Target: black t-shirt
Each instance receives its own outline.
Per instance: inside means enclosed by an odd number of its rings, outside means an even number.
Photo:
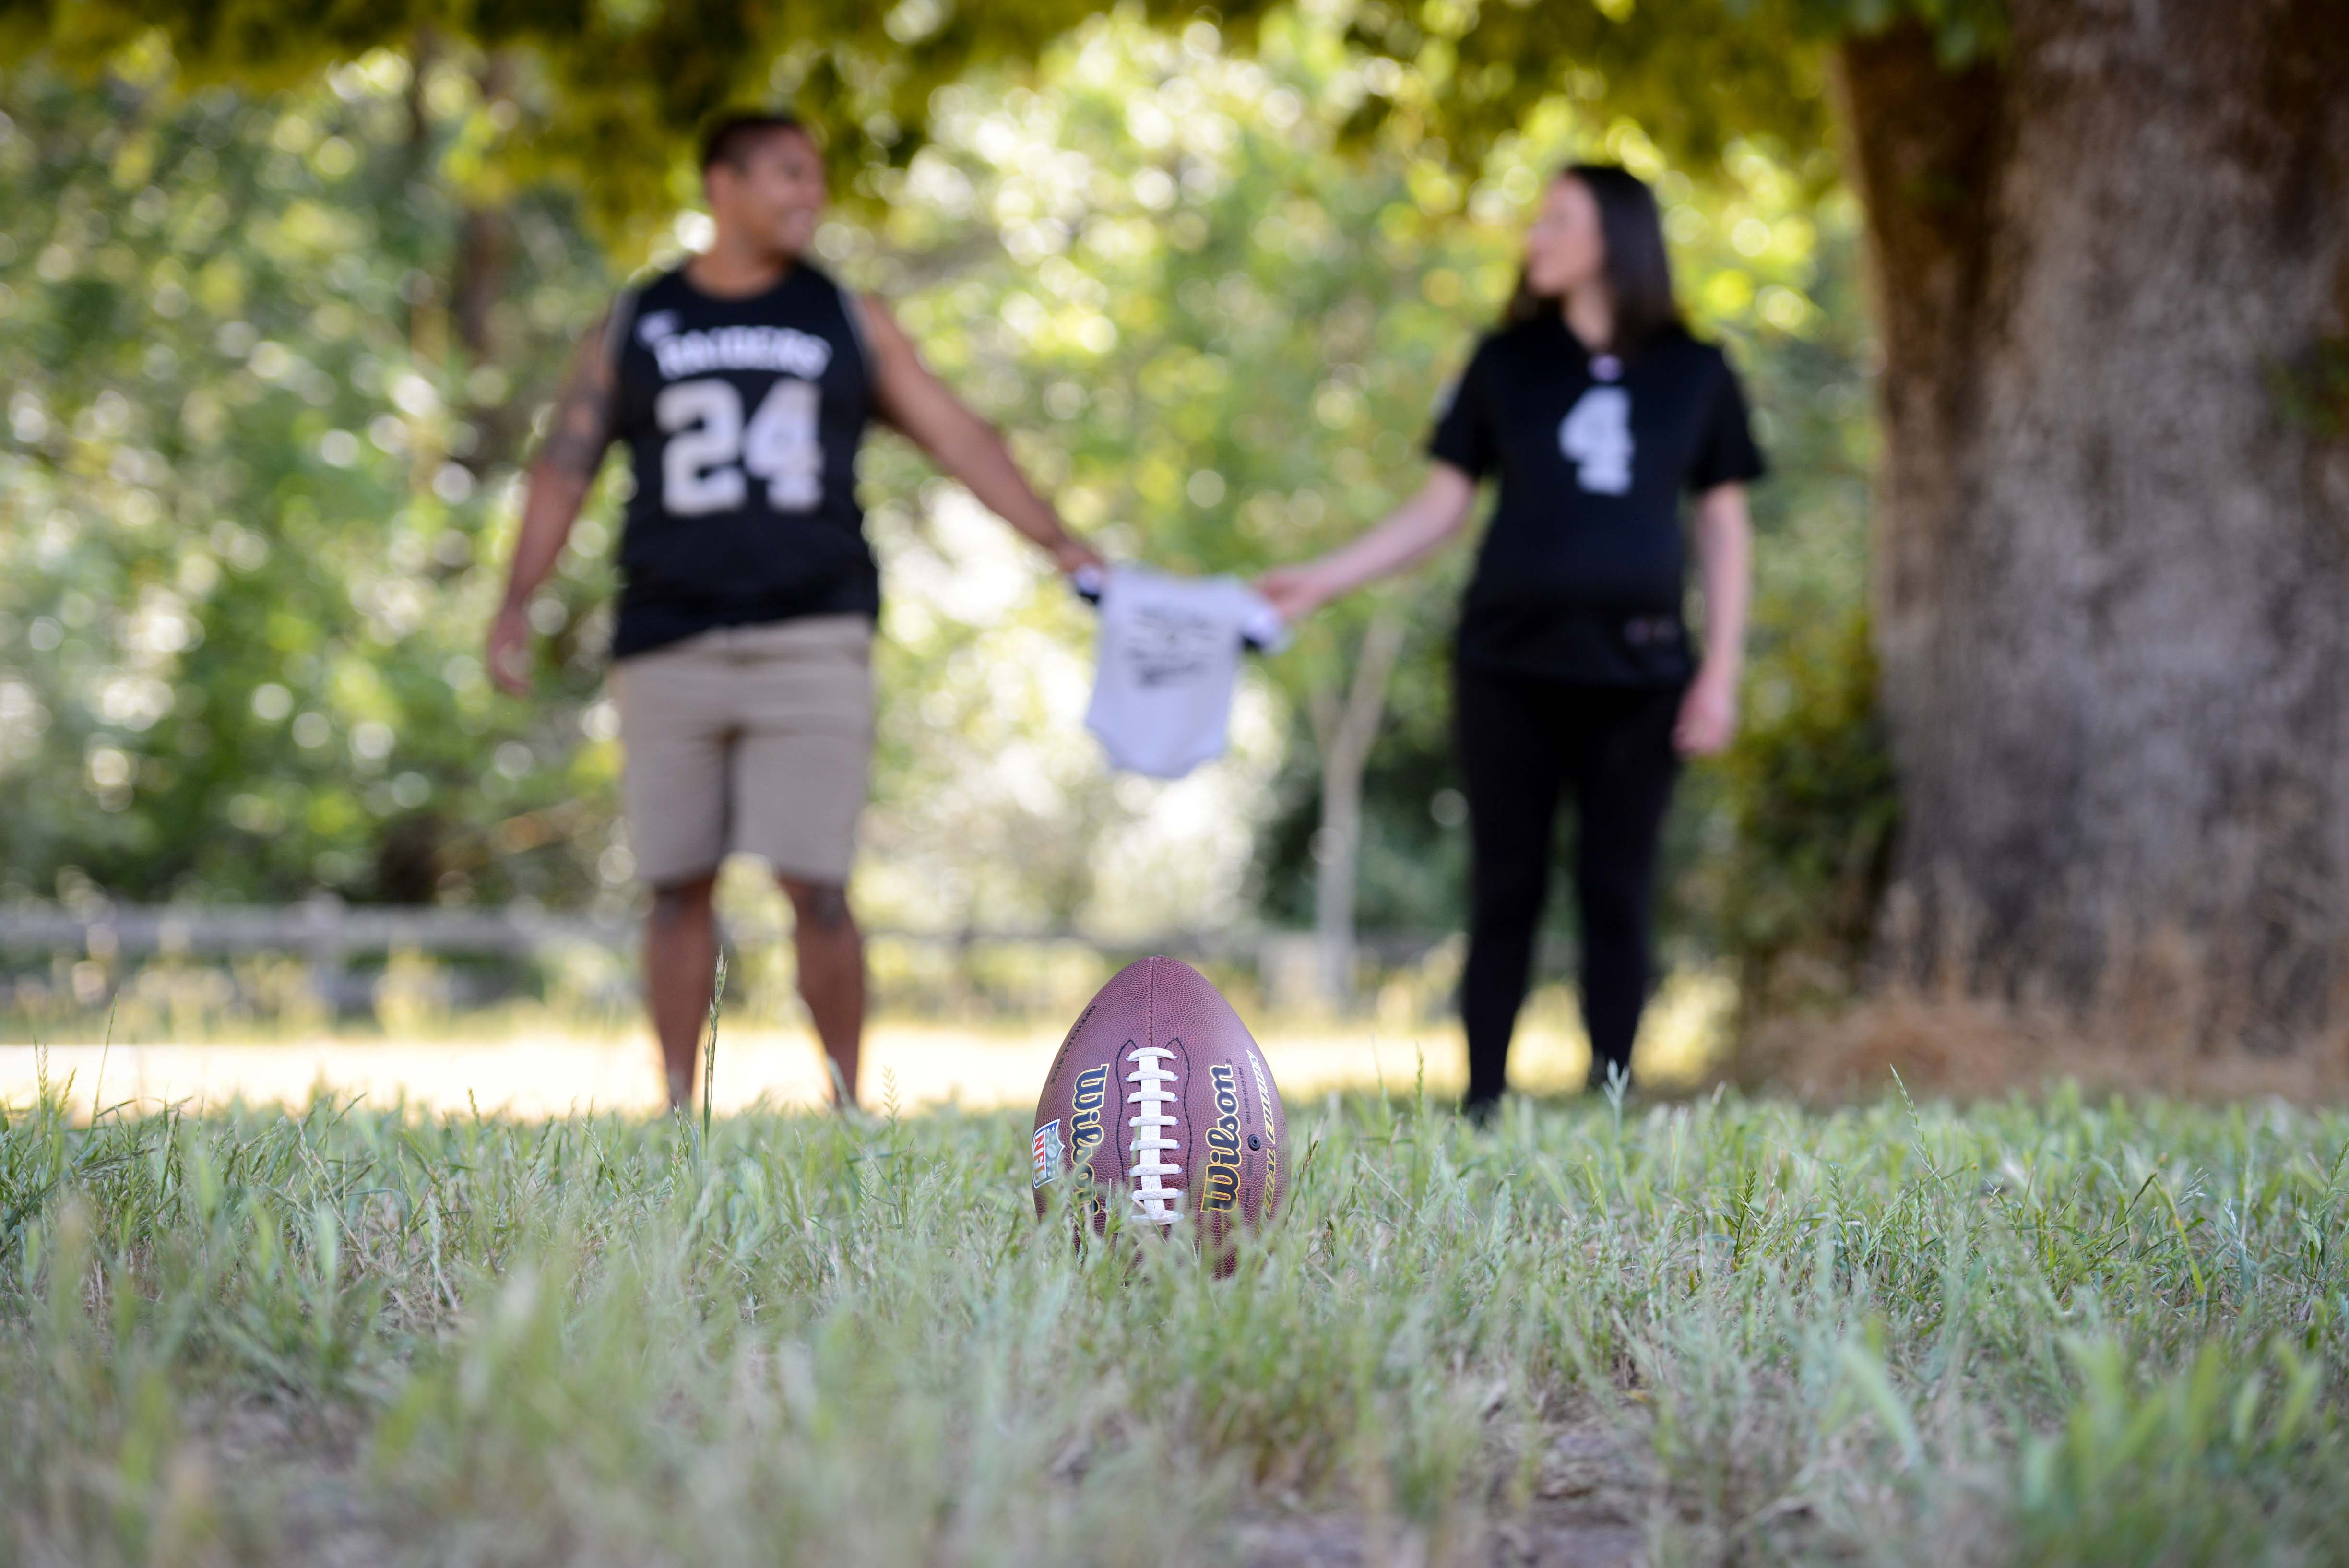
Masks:
[[[1476,477],[1497,473],[1498,498],[1462,610],[1456,653],[1463,667],[1601,685],[1669,685],[1687,680],[1694,669],[1682,615],[1685,567],[1682,496],[1764,472],[1737,381],[1719,348],[1670,329],[1623,361],[1589,354],[1555,312],[1490,334],[1478,345],[1428,443],[1431,454]]]
[[[714,628],[832,613],[878,614],[878,577],[855,493],[857,451],[870,410],[872,381],[861,335],[842,289],[816,267],[800,261],[766,293],[727,300],[699,291],[678,270],[622,298],[614,317],[617,435],[630,449],[635,481],[619,553],[624,581],[612,653],[623,658]]]

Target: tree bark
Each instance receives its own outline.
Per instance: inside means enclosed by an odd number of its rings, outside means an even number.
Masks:
[[[2327,0],[2013,0],[2013,45],[1996,64],[1944,71],[1920,28],[1848,41],[1839,61],[1851,166],[1865,202],[1884,355],[1880,393],[1887,448],[1878,507],[1876,623],[1905,817],[1896,872],[1919,919],[1904,964],[1940,963],[1969,990],[2092,1009],[2147,986],[2178,987],[2197,1036],[2282,1045],[2338,1017],[2349,941],[2349,445],[2293,385],[2339,359],[2349,299],[2349,27]]]
[[[1345,697],[1326,690],[1315,692],[1310,714],[1321,766],[1320,820],[1314,839],[1317,975],[1323,1002],[1342,1013],[1354,1001],[1357,872],[1359,864],[1362,775],[1383,714],[1387,688],[1407,629],[1400,617],[1382,611],[1365,631]]]

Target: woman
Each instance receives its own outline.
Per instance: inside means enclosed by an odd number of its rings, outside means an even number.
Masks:
[[[1594,1086],[1625,1075],[1650,984],[1651,899],[1660,829],[1681,757],[1716,753],[1733,738],[1749,589],[1750,525],[1743,487],[1764,472],[1737,382],[1719,349],[1692,338],[1679,319],[1654,196],[1621,168],[1577,164],[1552,181],[1529,236],[1521,283],[1499,327],[1478,345],[1429,442],[1433,472],[1421,491],[1365,535],[1319,560],[1268,574],[1259,588],[1293,622],[1332,598],[1426,557],[1466,524],[1481,478],[1497,476],[1497,502],[1463,608],[1455,645],[1456,732],[1472,826],[1473,917],[1462,998],[1470,1069],[1464,1109],[1482,1118],[1498,1100],[1547,886],[1554,819],[1561,793],[1571,789],[1578,820],[1575,876],[1582,942],[1582,992]],[[1682,493],[1694,495],[1692,527],[1705,605],[1705,651],[1695,658],[1683,623]]]

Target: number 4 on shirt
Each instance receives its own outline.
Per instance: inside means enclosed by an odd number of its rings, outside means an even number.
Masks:
[[[776,381],[752,418],[745,433],[742,462],[750,474],[768,480],[770,506],[780,512],[812,511],[821,501],[823,456],[817,432],[820,390],[816,383],[788,377]]]
[[[655,401],[658,427],[669,435],[662,452],[663,503],[667,511],[680,516],[700,515],[743,505],[748,492],[744,473],[767,481],[769,504],[778,512],[808,512],[821,502],[823,459],[816,429],[821,392],[815,383],[786,376],[775,381],[745,429],[740,394],[730,380],[713,379],[677,383],[663,389]]]
[[[1587,493],[1614,495],[1627,494],[1631,487],[1634,442],[1630,424],[1630,392],[1620,386],[1597,385],[1587,389],[1563,420],[1558,430],[1561,452],[1577,464],[1577,483]]]

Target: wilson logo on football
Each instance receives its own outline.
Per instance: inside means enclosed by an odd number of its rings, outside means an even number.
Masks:
[[[1077,1075],[1072,1097],[1073,1114],[1071,1121],[1072,1139],[1071,1164],[1087,1181],[1096,1179],[1091,1158],[1104,1140],[1103,1110],[1109,1070],[1106,1064],[1091,1067]]]
[[[1237,1199],[1240,1169],[1239,1106],[1235,1075],[1231,1066],[1218,1062],[1210,1067],[1216,1115],[1216,1122],[1204,1135],[1208,1152],[1203,1207],[1210,1210],[1229,1210]]]

